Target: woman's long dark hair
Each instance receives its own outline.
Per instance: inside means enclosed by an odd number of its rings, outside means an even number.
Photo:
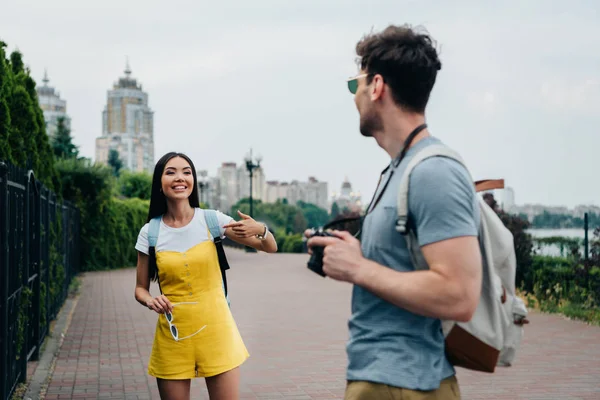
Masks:
[[[161,190],[162,186],[161,180],[166,164],[173,158],[180,157],[186,160],[189,164],[191,168],[193,177],[193,187],[191,195],[189,197],[189,203],[191,207],[196,208],[200,207],[199,202],[197,179],[196,169],[193,163],[189,157],[182,153],[174,152],[169,152],[162,157],[156,164],[153,175],[151,191],[150,203],[147,221],[148,222],[154,218],[163,215],[167,212],[167,198]],[[158,281],[158,271],[156,261],[155,247],[150,247],[149,252],[148,276],[151,281]]]

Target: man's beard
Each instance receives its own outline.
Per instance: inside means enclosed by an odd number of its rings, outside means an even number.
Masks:
[[[365,113],[360,115],[360,131],[363,136],[368,137],[372,137],[375,132],[383,130],[383,123],[381,117],[376,112],[372,111],[366,111]]]

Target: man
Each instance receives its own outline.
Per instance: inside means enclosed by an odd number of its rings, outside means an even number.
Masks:
[[[389,155],[392,160],[384,172],[374,199],[380,198],[369,209],[362,228],[360,242],[347,232],[335,232],[336,237],[316,237],[309,239],[308,246],[324,246],[323,268],[329,278],[353,283],[352,313],[349,323],[348,359],[346,399],[458,399],[460,395],[454,369],[445,356],[441,319],[469,321],[477,306],[481,287],[482,259],[477,237],[480,218],[476,194],[468,173],[458,162],[442,157],[432,157],[418,164],[412,172],[409,188],[409,223],[418,235],[419,245],[429,266],[429,270],[415,271],[404,237],[395,230],[397,194],[402,173],[415,151],[441,141],[431,136],[425,125],[425,109],[441,63],[428,35],[404,26],[390,26],[381,32],[367,35],[356,46],[360,67],[358,75],[348,81],[349,90],[355,94],[355,103],[360,115],[360,131],[364,137],[372,137]],[[400,163],[398,158],[408,137],[412,138]]]

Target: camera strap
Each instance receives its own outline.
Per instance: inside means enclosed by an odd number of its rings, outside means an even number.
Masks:
[[[374,194],[364,216],[356,217],[352,217],[334,220],[324,225],[322,229],[327,230],[333,226],[360,220],[360,225],[362,226],[362,224],[367,215],[374,209],[382,197],[392,177],[394,172],[404,157],[415,137],[423,130],[427,128],[427,124],[422,124],[415,128],[409,135],[405,141],[401,150],[397,157],[382,171]],[[391,166],[392,170],[383,188],[378,196],[377,193],[383,176]],[[354,236],[358,237],[363,227],[361,227]],[[376,195],[378,199],[375,200]]]
[[[366,211],[365,217],[373,210],[381,199],[387,188],[389,183],[393,176],[395,170],[401,162],[405,156],[411,144],[416,136],[423,130],[428,127],[425,123],[415,128],[409,135],[405,141],[403,147],[397,157],[393,160],[391,164],[382,171],[374,194],[372,199],[367,208],[367,213]],[[387,180],[384,186],[379,194],[375,200],[376,195],[382,180],[383,176],[391,167],[392,169]],[[375,203],[373,205],[374,199]]]

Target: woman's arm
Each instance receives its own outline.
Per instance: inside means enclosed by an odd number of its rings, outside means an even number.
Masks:
[[[224,226],[225,230],[225,235],[237,243],[251,247],[264,252],[271,253],[277,252],[277,244],[272,233],[267,230],[265,225],[257,222],[249,216],[237,211],[242,220],[236,222],[232,222]],[[261,236],[265,233],[265,239],[260,239],[256,236]]]
[[[138,252],[138,260],[136,272],[136,276],[135,299],[141,304],[158,313],[163,313],[166,311],[172,311],[173,307],[168,299],[163,295],[153,298],[149,291],[150,285],[150,280],[148,272],[149,266],[149,256],[139,251]]]

